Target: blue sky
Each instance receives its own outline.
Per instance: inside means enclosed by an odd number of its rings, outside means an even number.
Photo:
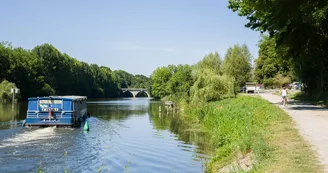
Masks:
[[[127,1],[101,0],[90,1],[84,0],[58,0],[54,1],[36,0],[12,0],[1,2],[0,11],[1,18],[0,41],[11,41],[14,46],[19,46],[30,49],[39,44],[50,43],[60,50],[79,60],[109,67],[113,70],[121,69],[134,74],[150,75],[153,70],[160,66],[165,66],[169,64],[194,64],[203,58],[207,52],[218,51],[223,57],[227,48],[237,43],[241,44],[246,43],[254,57],[257,57],[258,49],[257,45],[260,33],[256,32],[244,27],[246,20],[227,8],[228,0],[131,0]]]

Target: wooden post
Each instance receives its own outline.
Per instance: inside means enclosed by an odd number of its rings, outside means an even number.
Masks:
[[[13,93],[12,98],[12,123],[14,120],[14,109],[15,95],[15,88],[12,88],[11,91]]]
[[[17,88],[11,88],[11,92],[13,93],[12,102],[12,123],[14,123],[15,115],[15,94],[19,92],[19,89]]]

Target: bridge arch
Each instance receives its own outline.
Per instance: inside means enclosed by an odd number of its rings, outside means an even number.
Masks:
[[[148,93],[147,89],[143,88],[122,88],[120,89],[124,92],[122,93],[128,92],[132,93],[134,99],[137,95],[138,94],[142,92],[145,92],[143,93],[147,94],[148,98],[150,98],[150,94]]]

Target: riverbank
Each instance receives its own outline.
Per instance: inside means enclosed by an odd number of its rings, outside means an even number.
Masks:
[[[215,155],[207,165],[208,172],[226,172],[231,168],[238,172],[240,168],[254,172],[322,172],[323,168],[319,165],[314,152],[308,144],[303,139],[295,128],[295,124],[292,120],[283,110],[267,101],[256,96],[238,96],[237,98],[227,99],[221,101],[208,103],[204,106],[187,110],[185,113],[192,115],[197,116],[201,123],[204,129],[210,131],[215,142],[216,150]],[[243,164],[235,164],[241,162]]]

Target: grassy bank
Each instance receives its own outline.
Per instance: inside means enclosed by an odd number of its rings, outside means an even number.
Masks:
[[[245,161],[244,156],[247,159],[245,165],[239,164],[246,168],[250,168],[249,172],[286,172],[290,173],[309,172],[322,172],[322,167],[318,165],[314,152],[298,133],[290,117],[283,111],[279,108],[260,98],[248,96],[239,96],[239,97],[216,102],[212,102],[200,107],[188,109],[187,114],[197,116],[200,120],[203,128],[211,132],[214,139],[216,150],[215,155],[208,165],[208,172],[217,172],[226,168],[235,161],[241,160]]]
[[[296,92],[298,93],[291,94],[289,97],[290,99],[299,100],[303,102],[305,102],[311,104],[324,106],[328,107],[328,97],[327,93],[326,95],[320,95],[320,97],[315,97],[311,95],[308,95],[303,92]]]

